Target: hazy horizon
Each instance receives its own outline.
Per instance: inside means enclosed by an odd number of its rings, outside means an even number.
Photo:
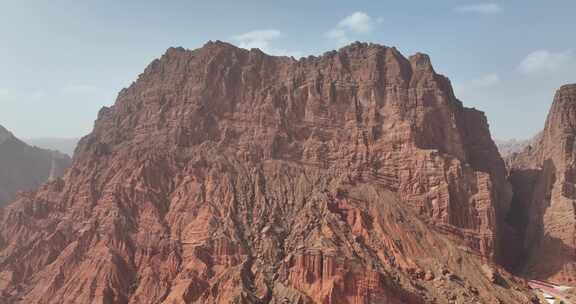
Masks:
[[[113,103],[118,92],[132,82],[154,58],[160,57],[169,46],[180,46],[190,49],[201,47],[207,40],[222,40],[241,47],[257,47],[270,54],[296,56],[317,55],[357,40],[397,47],[406,57],[419,51],[429,54],[437,72],[451,78],[458,98],[466,105],[486,112],[494,139],[529,138],[542,128],[555,91],[563,84],[576,82],[576,48],[571,37],[576,21],[571,15],[576,7],[575,1],[556,1],[553,6],[544,2],[530,1],[530,7],[523,1],[467,1],[445,0],[428,3],[413,1],[386,4],[361,1],[350,3],[330,3],[330,9],[322,9],[329,4],[300,1],[285,3],[242,3],[219,1],[199,4],[177,1],[169,5],[145,1],[126,1],[118,3],[107,0],[94,3],[25,1],[2,3],[0,7],[7,14],[0,22],[4,45],[0,50],[0,62],[4,72],[0,77],[0,123],[20,138],[78,138],[90,132],[98,110]]]

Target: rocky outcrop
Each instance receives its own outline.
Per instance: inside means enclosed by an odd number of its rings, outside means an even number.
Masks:
[[[4,300],[21,303],[529,303],[533,298],[523,283],[501,271],[491,263],[502,255],[499,237],[512,195],[505,179],[506,169],[490,136],[484,114],[464,107],[454,96],[448,79],[435,73],[427,55],[417,54],[407,59],[393,48],[359,42],[321,56],[298,59],[269,56],[256,49],[244,50],[222,42],[210,42],[197,51],[172,48],[148,66],[135,83],[121,91],[114,106],[100,110],[93,132],[80,141],[68,174],[41,187],[38,192],[25,194],[0,215],[0,279]]]
[[[70,165],[70,158],[58,152],[45,150],[29,146],[15,137],[11,132],[0,126],[0,208],[16,197],[17,192],[34,190],[43,183],[49,180],[61,176]]]
[[[523,152],[512,155],[508,161],[510,168],[510,180],[514,187],[515,194],[510,219],[522,236],[522,251],[527,253],[519,261],[518,270],[531,277],[572,285],[576,284],[576,196],[574,191],[576,183],[576,152],[574,143],[576,136],[576,85],[565,85],[557,91],[543,131],[534,144],[527,147]]]

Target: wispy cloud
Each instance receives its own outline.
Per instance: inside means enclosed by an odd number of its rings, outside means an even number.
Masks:
[[[338,28],[347,29],[355,33],[363,34],[371,32],[373,28],[373,21],[371,17],[367,14],[363,12],[355,12],[348,16],[347,16],[338,23]]]
[[[469,87],[476,88],[484,88],[493,86],[499,83],[500,83],[501,80],[499,75],[495,73],[491,73],[493,74],[488,74],[472,80],[469,84]]]
[[[464,93],[473,91],[481,89],[484,89],[495,86],[501,83],[501,77],[496,73],[490,73],[468,81],[458,85],[454,85],[459,93]]]
[[[234,36],[234,39],[240,43],[239,46],[245,48],[264,48],[269,47],[270,41],[280,38],[282,35],[280,31],[276,30],[256,30]]]
[[[462,13],[473,13],[489,15],[492,14],[496,14],[500,13],[504,10],[503,9],[499,4],[495,3],[479,3],[475,4],[457,6],[454,10],[457,12]]]
[[[303,53],[296,51],[291,51],[284,49],[276,48],[271,45],[271,42],[280,38],[284,35],[278,30],[272,29],[265,30],[256,30],[234,36],[232,38],[237,42],[239,47],[249,49],[254,48],[258,48],[264,52],[272,55],[287,56],[301,57]]]
[[[531,74],[551,72],[557,71],[563,68],[563,67],[576,61],[576,56],[574,51],[567,51],[555,52],[547,50],[537,50],[527,55],[521,62],[518,68],[520,72],[527,74]]]
[[[339,21],[336,27],[326,33],[327,38],[335,40],[337,44],[342,45],[347,44],[351,42],[350,35],[357,34],[368,34],[372,32],[374,28],[376,23],[383,23],[383,18],[378,18],[375,20],[370,16],[364,12],[359,11],[351,14]]]

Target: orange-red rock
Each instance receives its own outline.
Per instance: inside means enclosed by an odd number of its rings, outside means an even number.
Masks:
[[[172,48],[148,66],[135,83],[121,91],[114,106],[100,110],[93,132],[81,140],[72,167],[63,178],[46,184],[36,193],[24,195],[0,215],[0,278],[3,300],[13,303],[453,303],[529,303],[532,296],[523,284],[502,271],[503,284],[494,284],[491,277],[482,274],[482,266],[500,257],[499,234],[509,206],[510,190],[505,179],[505,167],[490,136],[484,114],[464,107],[454,96],[448,79],[435,73],[427,55],[418,54],[406,59],[396,49],[358,42],[340,50],[299,60],[269,56],[258,50],[243,50],[222,42],[210,42],[197,51]]]
[[[576,286],[576,190],[576,152],[575,148],[576,128],[576,85],[564,85],[557,91],[543,131],[523,152],[510,156],[509,163],[511,170],[510,179],[514,187],[514,212],[511,216],[522,235],[522,252],[526,252],[517,270],[530,277]]]

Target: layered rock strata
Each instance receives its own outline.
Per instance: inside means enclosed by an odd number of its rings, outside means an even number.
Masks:
[[[520,153],[514,154],[509,157],[510,177],[515,193],[510,219],[521,233],[522,245],[521,252],[525,253],[519,260],[517,271],[534,278],[572,285],[576,285],[576,194],[575,190],[576,180],[576,151],[575,147],[576,129],[576,84],[563,86],[557,91],[543,130],[534,143]]]
[[[17,303],[502,303],[528,303],[536,301],[523,283],[492,265],[502,256],[499,236],[509,207],[511,193],[505,178],[505,167],[491,138],[483,113],[464,107],[454,96],[448,79],[434,72],[428,56],[419,53],[407,59],[394,48],[360,42],[320,56],[299,59],[269,56],[258,50],[244,50],[222,42],[210,42],[196,51],[172,48],[148,66],[135,83],[121,91],[114,106],[100,110],[93,132],[79,142],[72,167],[64,177],[44,185],[39,191],[22,196],[0,215],[0,280],[4,299]]]

